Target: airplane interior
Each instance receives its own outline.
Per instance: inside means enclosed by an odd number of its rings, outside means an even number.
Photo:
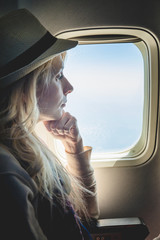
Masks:
[[[32,12],[51,33],[58,38],[74,40],[78,41],[78,46],[68,52],[65,70],[74,87],[74,92],[68,98],[67,110],[72,112],[76,115],[86,145],[93,147],[91,163],[94,169],[97,183],[97,193],[100,212],[100,216],[97,222],[89,227],[94,240],[152,240],[160,234],[160,115],[159,100],[160,88],[160,0],[149,1],[103,0],[2,0],[0,4],[0,17],[13,9],[25,8]],[[57,153],[63,160],[63,152],[57,142]]]

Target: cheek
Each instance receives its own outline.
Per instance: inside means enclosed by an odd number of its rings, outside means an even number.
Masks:
[[[56,106],[58,104],[62,97],[62,93],[59,88],[55,87],[51,87],[48,91],[48,92],[46,96],[46,101],[48,104],[52,104]]]
[[[60,88],[58,88],[55,86],[51,86],[42,94],[41,94],[38,100],[38,104],[40,109],[46,109],[51,107],[52,105],[52,108],[56,107],[59,102],[61,99],[62,94],[60,90]]]

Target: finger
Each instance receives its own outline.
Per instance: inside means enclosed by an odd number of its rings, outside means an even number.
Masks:
[[[60,135],[64,135],[64,130],[62,129],[55,129],[58,134]]]
[[[53,124],[56,124],[54,122],[56,121],[43,121],[43,123],[46,128],[49,132],[54,132],[52,131],[56,129],[52,127],[51,128],[51,123],[53,127]]]
[[[67,122],[68,122],[71,117],[72,116],[68,113],[64,113],[61,119],[55,122],[51,122],[50,127],[51,129],[55,129],[60,133],[64,132],[64,127]]]
[[[56,136],[60,135],[58,131],[55,129],[51,129],[51,133]]]
[[[72,117],[68,120],[68,123],[67,121],[64,127],[64,130],[65,134],[69,134],[74,137],[75,136],[76,137],[78,133],[77,121],[76,118]]]

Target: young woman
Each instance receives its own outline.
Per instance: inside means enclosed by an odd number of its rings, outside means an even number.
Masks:
[[[82,223],[87,220],[98,218],[99,212],[96,195],[96,186],[93,169],[90,164],[91,147],[83,147],[83,142],[77,124],[77,120],[71,114],[64,111],[68,96],[73,90],[72,86],[63,74],[64,63],[66,52],[69,48],[76,46],[76,42],[54,38],[40,23],[31,13],[24,9],[20,9],[10,13],[0,19],[0,47],[1,45],[0,58],[0,192],[0,221],[1,235],[4,240],[14,239],[19,240],[46,240],[63,239],[86,240],[92,238],[89,233]],[[66,169],[62,164],[35,133],[36,123],[43,122],[47,130],[53,137],[61,140],[65,147],[67,162]]]

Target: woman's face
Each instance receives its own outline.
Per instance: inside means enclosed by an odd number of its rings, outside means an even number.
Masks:
[[[37,97],[40,114],[40,118],[39,119],[40,121],[55,120],[59,120],[62,116],[64,110],[62,109],[64,108],[67,101],[67,95],[73,91],[73,87],[72,86],[64,76],[63,73],[63,61],[61,55],[60,55],[53,61],[54,65],[54,73],[51,80],[48,85],[49,86],[46,86],[44,91],[38,91],[37,89]]]

